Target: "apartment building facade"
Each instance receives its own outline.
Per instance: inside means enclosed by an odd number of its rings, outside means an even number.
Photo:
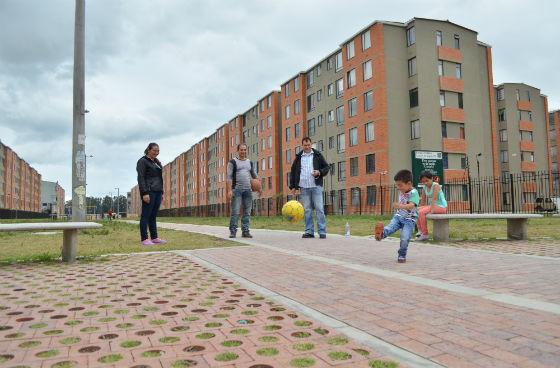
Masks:
[[[557,194],[560,190],[560,181],[558,167],[558,153],[560,145],[560,110],[556,110],[549,113],[549,134],[550,148],[549,152],[551,164],[551,170],[553,174],[553,192]]]
[[[52,216],[60,217],[64,215],[65,199],[65,193],[64,189],[60,186],[58,182],[45,181],[41,181],[41,206],[42,212],[48,213]]]

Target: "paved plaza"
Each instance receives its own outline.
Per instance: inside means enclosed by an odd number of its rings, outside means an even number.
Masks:
[[[397,239],[377,242],[370,238],[329,235],[327,239],[301,239],[301,232],[253,230],[254,239],[238,239],[240,247],[111,256],[91,263],[15,265],[0,267],[0,367],[227,367],[231,368],[330,367],[394,367],[393,361],[402,367],[560,367],[560,257],[508,253],[504,243],[502,252],[479,249],[411,243],[407,264],[396,264]],[[159,224],[165,228],[203,233],[225,238],[229,235],[226,227],[179,224]],[[529,247],[531,242],[521,242],[519,246]]]

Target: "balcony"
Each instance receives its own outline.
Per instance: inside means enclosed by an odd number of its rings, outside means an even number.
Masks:
[[[466,170],[460,169],[445,169],[444,172],[444,181],[446,182],[454,180],[462,180],[466,178],[467,178],[467,174]]]
[[[462,54],[460,50],[448,47],[442,46],[438,46],[438,57],[440,60],[444,60],[459,63],[463,62],[462,61]]]
[[[521,170],[527,172],[535,172],[537,166],[535,162],[523,161],[521,163]]]
[[[535,146],[533,141],[525,140],[521,140],[520,143],[520,151],[529,151],[534,152],[534,146]]]
[[[519,130],[528,131],[534,131],[534,123],[530,121],[521,120],[520,122],[519,120]]]
[[[532,104],[530,101],[518,100],[517,103],[517,109],[519,110],[528,111],[532,111]]]
[[[446,107],[442,107],[441,110],[441,120],[451,122],[464,123],[465,118],[464,115],[464,109]]]
[[[465,139],[455,138],[443,138],[442,141],[442,149],[444,152],[453,153],[466,153],[467,151],[467,144]]]
[[[439,81],[440,86],[440,90],[456,92],[464,92],[464,81],[461,79],[459,79],[451,77],[440,76]]]

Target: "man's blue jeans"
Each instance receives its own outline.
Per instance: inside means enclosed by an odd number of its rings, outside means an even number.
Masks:
[[[387,226],[384,227],[383,238],[385,238],[399,230],[401,230],[400,237],[400,247],[398,252],[399,256],[406,257],[408,245],[415,227],[416,219],[411,218],[407,218],[397,215],[395,215]]]
[[[238,189],[234,189],[232,194],[230,226],[229,227],[230,232],[235,233],[238,227],[238,221],[240,213],[241,206],[243,206],[242,227],[242,231],[245,232],[249,231],[250,219],[250,215],[252,207],[252,193],[250,189],[242,190]]]
[[[318,230],[319,235],[326,234],[326,220],[324,212],[323,199],[323,189],[320,185],[313,188],[300,188],[302,204],[304,208],[305,226],[305,233],[310,234],[314,234],[313,209],[315,210]]]
[[[158,212],[162,199],[162,192],[149,191],[150,202],[148,203],[144,202],[141,198],[142,208],[140,222],[140,233],[142,241],[148,238],[148,228],[149,228],[151,239],[155,239],[158,237],[156,219]]]

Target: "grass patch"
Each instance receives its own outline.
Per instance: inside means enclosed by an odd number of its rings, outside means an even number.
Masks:
[[[63,362],[58,362],[52,365],[51,368],[71,368],[79,366],[77,365],[79,364],[75,361],[61,361]]]
[[[18,345],[18,347],[25,348],[25,349],[37,347],[37,346],[41,345],[41,341],[27,341]]]
[[[75,344],[81,341],[81,339],[77,337],[68,337],[60,340],[60,343],[66,345],[70,345]]]
[[[97,256],[114,253],[127,253],[153,251],[153,247],[141,247],[139,240],[139,232],[138,225],[125,223],[120,221],[101,221],[103,228],[97,229],[82,230],[79,235],[78,261],[86,263],[106,260],[105,257],[99,258]],[[62,240],[62,230],[59,234],[48,236],[37,235],[30,232],[8,232],[0,234],[0,264],[39,262],[47,263],[60,261]],[[186,250],[204,248],[239,246],[237,243],[206,235],[159,228],[157,234],[169,241],[166,245],[157,245],[157,250]],[[31,220],[19,220],[16,222],[38,222]],[[2,223],[9,222],[2,219]]]
[[[275,356],[279,354],[279,353],[278,349],[270,347],[268,348],[262,348],[257,350],[256,353],[261,356]]]
[[[262,336],[264,337],[260,337],[258,340],[265,343],[274,343],[279,341],[278,337],[272,336]]]
[[[239,357],[236,353],[232,352],[227,352],[219,354],[214,358],[217,361],[223,362],[230,361],[237,359]]]
[[[52,350],[43,351],[36,354],[35,355],[40,358],[48,358],[53,357],[59,354],[59,351],[55,349],[50,349]]]
[[[294,324],[299,327],[304,327],[311,326],[312,324],[312,322],[308,321],[296,321]]]
[[[102,363],[112,363],[117,362],[123,359],[123,356],[120,354],[110,354],[99,358],[98,361]]]
[[[348,343],[349,341],[347,337],[341,336],[336,336],[327,340],[327,343],[331,345],[344,345]]]
[[[242,341],[236,340],[228,340],[223,342],[222,341],[221,345],[227,347],[237,347],[241,345],[242,345]]]
[[[164,351],[158,350],[148,350],[150,351],[146,351],[141,354],[144,357],[158,357],[164,355]]]
[[[175,361],[171,364],[171,368],[184,368],[193,367],[197,365],[197,362],[192,360],[191,360],[184,359]]]
[[[231,330],[231,333],[237,335],[246,335],[250,332],[249,331],[248,329],[244,329],[241,328],[237,329]]]
[[[196,338],[204,340],[210,339],[216,336],[214,333],[204,332],[206,333],[203,333],[196,335]]]
[[[120,343],[120,346],[124,348],[133,348],[138,346],[141,345],[141,342],[137,340],[127,340]]]
[[[306,358],[297,358],[290,361],[290,365],[293,367],[302,368],[310,367],[314,365],[315,365],[315,360],[312,358],[304,357]]]
[[[171,336],[167,337],[163,337],[159,339],[160,342],[165,344],[169,344],[174,343],[180,341],[180,338],[178,337]]]
[[[333,352],[328,353],[329,358],[336,361],[344,360],[348,360],[352,358],[352,355],[346,352],[335,351]]]
[[[294,350],[301,351],[307,351],[311,350],[315,348],[315,345],[312,343],[297,343],[292,346]]]
[[[398,367],[398,363],[390,361],[376,360],[372,360],[368,362],[370,368],[396,368]]]

